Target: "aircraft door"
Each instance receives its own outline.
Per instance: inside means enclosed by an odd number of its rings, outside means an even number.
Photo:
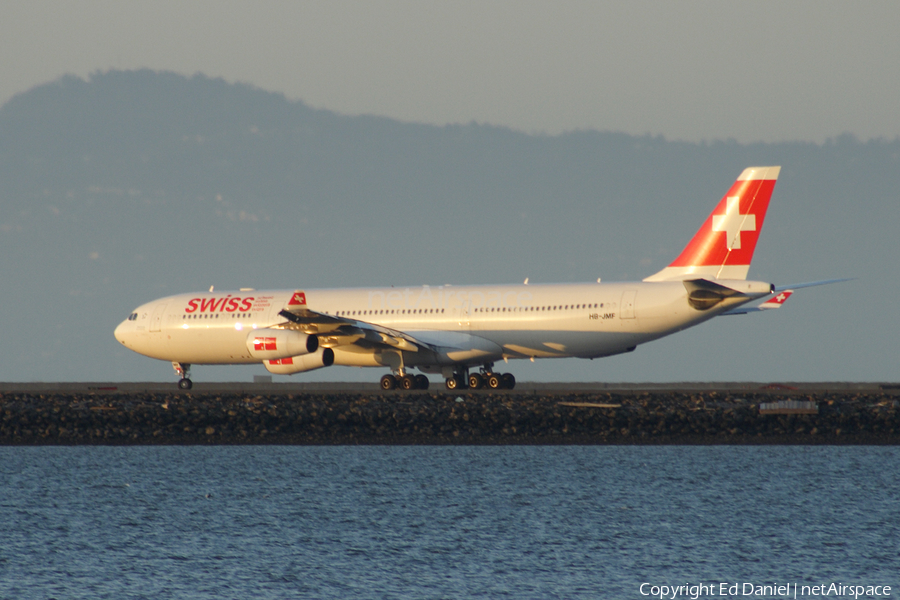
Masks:
[[[453,309],[456,314],[458,322],[458,330],[463,331],[469,331],[471,327],[471,306],[470,302],[467,298],[461,305],[454,305]]]
[[[161,332],[161,323],[164,312],[165,312],[166,304],[157,304],[154,308],[151,318],[149,329],[150,332]]]
[[[637,290],[627,290],[623,292],[619,311],[620,319],[635,319],[635,307]]]

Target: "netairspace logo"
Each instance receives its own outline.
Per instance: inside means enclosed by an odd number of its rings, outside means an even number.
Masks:
[[[688,599],[695,600],[707,597],[742,597],[795,598],[808,597],[821,598],[825,597],[840,598],[880,598],[892,596],[892,586],[876,585],[848,585],[841,583],[829,583],[814,585],[809,585],[794,583],[774,583],[761,585],[747,582],[735,583],[729,582],[670,585],[659,585],[645,582],[640,585],[639,591],[641,595],[666,600]]]

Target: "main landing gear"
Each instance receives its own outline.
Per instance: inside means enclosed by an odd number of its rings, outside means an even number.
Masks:
[[[459,371],[452,376],[446,379],[446,386],[448,390],[452,390],[469,388],[478,390],[486,387],[490,389],[514,389],[516,381],[512,374],[501,374],[493,372],[493,364],[487,364],[477,373],[468,374],[467,370]]]
[[[172,363],[174,369],[181,379],[178,381],[178,387],[183,390],[190,390],[192,387],[192,382],[190,378],[189,379],[190,364],[176,362]]]
[[[469,375],[468,380],[468,386],[473,389],[480,389],[485,386],[490,389],[514,389],[516,381],[514,376],[509,373],[503,374],[489,372],[485,373],[474,373]]]
[[[380,379],[381,390],[390,390],[398,388],[405,390],[428,390],[430,382],[427,377],[421,374],[417,375],[407,374],[396,376],[392,374],[387,374]]]
[[[467,366],[445,367],[444,376],[451,375],[444,380],[448,390],[489,388],[493,390],[500,389],[514,389],[516,382],[515,377],[511,374],[502,374],[493,372],[493,363],[487,363],[476,373],[470,373]],[[402,366],[392,374],[384,375],[380,381],[381,389],[386,391],[395,389],[410,390],[427,390],[429,386],[429,379],[424,375],[414,375],[407,373]]]

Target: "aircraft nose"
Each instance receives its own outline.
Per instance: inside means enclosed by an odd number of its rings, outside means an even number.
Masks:
[[[128,320],[123,321],[115,328],[114,333],[115,338],[121,343],[124,344],[126,343],[126,334],[130,324]]]

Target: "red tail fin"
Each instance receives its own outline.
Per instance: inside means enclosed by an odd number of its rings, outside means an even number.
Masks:
[[[679,256],[668,267],[649,277],[644,281],[678,280],[695,277],[706,277],[722,279],[746,279],[749,268],[774,187],[780,171],[780,166],[770,167],[752,167],[744,170]]]

